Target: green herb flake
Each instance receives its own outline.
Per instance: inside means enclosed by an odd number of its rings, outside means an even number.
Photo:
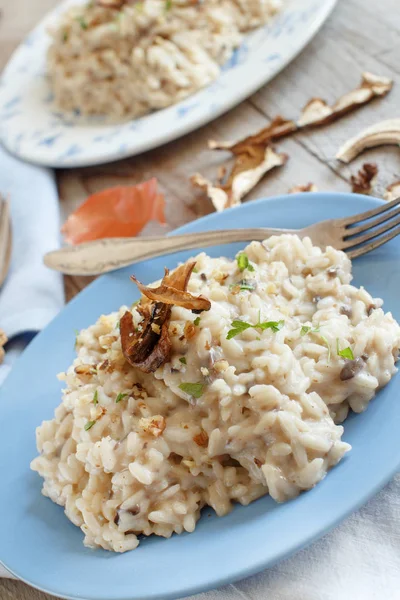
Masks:
[[[254,327],[251,324],[243,321],[238,320],[234,320],[231,324],[232,328],[230,331],[229,329],[226,339],[230,340],[249,328]]]
[[[277,332],[282,329],[285,323],[285,320],[278,321],[274,321],[260,322],[260,318],[258,323],[254,325],[240,320],[236,320],[231,323],[232,329],[228,331],[226,339],[231,339],[246,330],[250,328],[259,329],[263,331],[270,328],[273,332]]]
[[[179,357],[179,361],[183,364],[186,365],[187,363],[187,362],[185,357],[181,357],[180,359]]]
[[[260,323],[253,327],[263,330],[270,329],[274,332],[277,332],[281,330],[285,323],[284,319],[279,321],[271,321]]]
[[[252,272],[254,271],[254,267],[250,264],[248,257],[245,253],[240,253],[237,257],[237,261],[238,267],[241,272],[245,270],[246,269]]]
[[[69,37],[68,31],[65,30],[63,33],[62,39],[65,44],[68,40],[68,36]]]
[[[354,355],[352,350],[350,346],[342,350],[339,349],[339,341],[338,337],[336,341],[337,351],[337,355],[345,359],[354,360]]]
[[[200,382],[196,383],[183,383],[179,385],[179,388],[184,392],[190,396],[191,396],[197,399],[199,398],[203,395],[205,385]]]
[[[192,272],[197,274],[198,272],[199,274],[199,269],[195,267],[194,267],[192,271]]]
[[[193,322],[194,325],[197,326],[199,325],[201,320],[200,317],[197,317]]]
[[[124,398],[128,396],[128,394],[126,393],[120,393],[117,395],[116,402],[117,403],[121,402]]]
[[[83,16],[78,16],[76,19],[80,25],[83,30],[87,30],[88,29],[88,25]]]
[[[252,282],[247,280],[242,280],[238,282],[230,285],[230,290],[233,290],[236,294],[238,290],[243,291],[253,291],[256,289],[256,285]]]
[[[93,397],[93,404],[96,406],[98,403],[98,390],[96,390]]]
[[[85,424],[84,429],[86,431],[90,430],[96,422],[94,419],[93,421],[89,421]]]
[[[166,0],[165,3],[165,11],[170,11],[172,8],[173,4],[172,0]]]

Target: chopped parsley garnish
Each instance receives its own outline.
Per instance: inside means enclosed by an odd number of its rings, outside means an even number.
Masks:
[[[187,362],[185,357],[181,357],[180,359],[179,357],[179,361],[183,364],[186,365],[187,363]]]
[[[253,283],[252,281],[246,280],[242,280],[234,284],[231,284],[230,289],[234,292],[232,293],[237,293],[238,290],[243,291],[254,291],[256,288],[255,282]]]
[[[182,391],[191,396],[197,399],[200,398],[203,394],[205,385],[200,382],[196,383],[183,383],[179,385],[179,387]]]
[[[89,421],[85,424],[84,429],[86,431],[90,430],[96,422],[94,419],[93,421]]]
[[[63,34],[63,38],[62,38],[64,43],[68,41],[68,38],[69,36],[67,31],[64,31]]]
[[[337,337],[336,343],[337,355],[345,359],[354,360],[354,355],[352,350],[350,346],[342,350],[339,349],[339,340]]]
[[[262,331],[270,329],[274,332],[278,332],[283,327],[285,322],[284,320],[278,321],[272,321],[260,322],[260,316],[258,323],[254,325],[240,320],[235,320],[231,322],[232,329],[228,333],[226,339],[231,339],[246,330],[250,328],[258,329]]]
[[[240,253],[237,257],[237,261],[238,267],[241,272],[247,269],[250,271],[254,271],[254,267],[250,264],[248,257],[245,253]]]
[[[331,353],[330,345],[328,340],[325,336],[320,333],[320,326],[313,327],[309,326],[302,326],[300,333],[301,337],[310,333],[313,334],[319,334],[320,337],[323,341],[327,348],[328,352],[328,362],[330,361]]]
[[[126,393],[120,393],[117,395],[116,402],[117,403],[118,403],[124,399],[124,398],[128,396],[128,394]]]
[[[165,10],[167,11],[171,10],[173,4],[172,0],[166,0],[165,3]]]
[[[199,325],[201,320],[200,317],[197,317],[193,322],[194,325],[197,326]]]
[[[80,25],[83,30],[86,30],[88,27],[88,25],[83,16],[78,16],[76,19]]]
[[[199,271],[199,269],[195,267],[194,267],[192,271],[192,272],[197,274]]]
[[[93,397],[93,404],[96,405],[98,404],[98,390],[96,390]]]

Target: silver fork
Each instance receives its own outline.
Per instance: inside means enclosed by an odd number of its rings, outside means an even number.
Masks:
[[[78,275],[99,275],[139,261],[178,251],[236,242],[261,241],[272,235],[288,233],[296,234],[302,238],[308,236],[312,239],[313,243],[322,247],[331,246],[344,251],[353,259],[369,252],[387,242],[400,233],[400,197],[376,208],[354,216],[320,222],[299,230],[270,228],[233,229],[211,231],[165,237],[123,238],[110,238],[64,248],[45,255],[44,262],[49,267],[67,274]]]
[[[9,206],[9,202],[0,195],[0,287],[5,279],[9,268],[11,257],[12,240],[11,221]]]

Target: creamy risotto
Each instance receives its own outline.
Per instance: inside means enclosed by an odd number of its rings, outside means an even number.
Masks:
[[[192,94],[217,78],[221,67],[241,43],[244,33],[267,22],[280,8],[281,0],[146,0],[142,1],[97,0],[73,8],[64,15],[52,33],[53,40],[48,55],[48,70],[56,102],[61,109],[67,111],[77,110],[84,114],[105,114],[114,119],[138,116],[173,104]]]
[[[86,545],[122,552],[137,547],[139,534],[169,537],[172,533],[193,532],[203,506],[210,505],[220,517],[228,513],[236,501],[245,505],[268,493],[280,503],[316,485],[351,448],[341,439],[347,411],[363,412],[379,388],[387,384],[396,371],[400,329],[390,313],[383,313],[381,300],[351,285],[351,263],[344,253],[329,247],[323,252],[307,238],[285,235],[272,237],[262,243],[253,242],[233,260],[198,254],[185,292],[172,291],[176,302],[194,296],[197,311],[174,305],[161,329],[153,319],[149,331],[159,348],[165,334],[165,357],[150,366],[148,359],[133,367],[125,346],[128,339],[143,341],[145,319],[166,307],[159,302],[149,308],[151,289],[141,287],[146,295],[139,304],[99,318],[97,323],[77,335],[77,357],[61,378],[66,384],[61,405],[55,410],[55,418],[37,428],[37,444],[40,454],[31,465],[44,479],[43,494],[64,507],[67,517],[83,531]],[[164,287],[165,299],[172,288],[157,284],[158,300]],[[127,334],[126,324],[132,322],[132,331]]]

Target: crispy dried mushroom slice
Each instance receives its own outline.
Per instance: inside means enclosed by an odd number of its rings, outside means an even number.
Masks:
[[[141,284],[134,277],[133,279],[138,286],[152,302],[138,305],[137,310],[143,318],[135,329],[131,311],[126,311],[120,321],[120,328],[122,352],[128,363],[142,371],[148,373],[153,372],[163,364],[169,360],[172,348],[168,330],[173,302],[172,298],[182,303],[178,305],[197,311],[209,310],[212,304],[204,298],[197,298],[186,292],[189,280],[196,263],[192,262],[181,265],[171,273],[167,269],[160,286],[156,288],[149,288]],[[155,293],[162,287],[162,294]],[[187,304],[182,304],[184,296]],[[164,301],[159,301],[160,297]]]
[[[367,72],[362,74],[362,79],[360,85],[355,89],[342,96],[330,107],[325,100],[318,98],[311,99],[305,106],[300,117],[297,122],[298,128],[321,126],[332,122],[338,119],[345,114],[367,103],[374,98],[386,95],[391,89],[393,85],[393,81],[385,77],[380,77]]]
[[[348,164],[357,156],[366,149],[384,145],[400,145],[400,119],[390,119],[378,123],[363,130],[357,135],[350,139],[341,147],[335,157],[342,162]]]
[[[378,166],[374,163],[364,163],[361,168],[356,175],[352,175],[350,179],[351,184],[353,193],[356,193],[368,195],[372,193],[374,181],[378,173]]]
[[[251,153],[236,154],[235,162],[226,182],[218,184],[214,184],[199,174],[192,176],[191,180],[193,185],[203,190],[212,202],[216,210],[220,211],[233,206],[239,205],[244,197],[251,191],[267,172],[275,168],[285,164],[288,158],[286,154],[278,153],[270,147],[260,145],[251,146]]]
[[[301,185],[301,184],[293,186],[293,187],[288,190],[288,194],[292,194],[306,192],[314,192],[318,191],[318,187],[314,184],[310,182],[311,183]]]
[[[394,181],[394,182],[387,186],[387,187],[384,194],[384,199],[390,201],[400,197],[400,181]]]
[[[211,307],[211,302],[207,299],[201,296],[196,297],[188,292],[177,289],[168,285],[162,284],[156,288],[152,288],[144,285],[133,276],[131,278],[144,296],[153,301],[171,305],[180,306],[196,312],[208,311]]]
[[[219,150],[228,150],[235,154],[247,153],[252,154],[252,150],[253,146],[262,145],[267,146],[273,141],[288,135],[297,130],[297,126],[295,122],[284,118],[279,115],[273,119],[269,125],[253,135],[247,137],[237,142],[218,142],[214,140],[209,140],[209,148]]]
[[[122,8],[126,3],[127,5],[127,0],[95,0],[95,4],[102,7],[109,8],[118,9]]]

